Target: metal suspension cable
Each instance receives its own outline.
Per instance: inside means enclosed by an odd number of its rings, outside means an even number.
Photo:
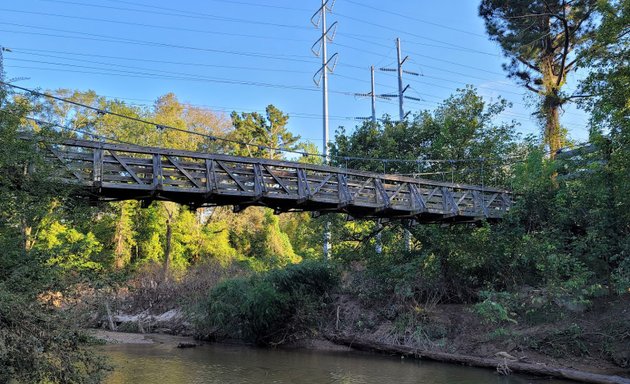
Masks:
[[[305,152],[243,142],[238,140],[229,139],[176,127],[161,124],[144,119],[130,116],[98,108],[71,100],[8,83],[0,80],[0,84],[29,93],[33,95],[52,99],[94,111],[100,114],[105,114],[153,126],[159,129],[166,129],[203,137],[212,141],[221,141],[242,146],[252,146],[264,149],[307,156],[322,157],[324,155]],[[371,158],[352,156],[331,156],[334,158],[345,160],[361,160],[391,162],[406,163],[415,164],[419,162],[432,163],[476,162],[488,160],[484,158],[468,159],[418,159],[414,160],[400,159],[391,159]]]
[[[45,125],[58,128],[64,130],[71,131],[79,133],[90,136],[94,138],[100,139],[104,141],[107,140],[118,143],[125,144],[133,145],[132,143],[106,136],[97,134],[77,128],[75,128],[55,123],[32,117],[26,116],[22,116],[19,114],[10,111],[0,110],[0,112],[7,113],[36,123],[39,125]]]

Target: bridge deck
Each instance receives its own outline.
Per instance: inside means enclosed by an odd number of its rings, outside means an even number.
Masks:
[[[455,221],[470,221],[501,218],[510,208],[512,202],[509,193],[505,190],[427,180],[294,162],[232,156],[120,144],[112,144],[81,140],[65,140],[56,143],[48,142],[44,143],[48,157],[60,166],[58,176],[62,181],[77,184],[85,188],[93,198],[101,200],[167,200],[195,207],[225,205],[235,205],[238,209],[253,205],[266,206],[280,211],[297,211],[342,212],[358,217],[409,218],[420,222]]]

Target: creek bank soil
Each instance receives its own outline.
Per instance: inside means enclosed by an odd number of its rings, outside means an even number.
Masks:
[[[332,339],[359,340],[365,343],[373,343],[439,353],[456,354],[479,358],[495,359],[497,354],[513,357],[520,362],[608,375],[616,375],[630,379],[630,296],[626,295],[613,299],[604,299],[594,302],[588,311],[568,312],[560,316],[549,314],[543,319],[535,322],[519,321],[506,321],[498,323],[487,323],[470,305],[452,304],[419,309],[403,322],[399,318],[389,319],[382,309],[363,305],[351,295],[340,295],[335,301],[335,307],[323,333]]]
[[[630,383],[630,299],[627,295],[611,300],[602,300],[593,304],[590,309],[549,320],[534,323],[518,322],[487,323],[468,305],[438,305],[416,311],[414,321],[403,324],[396,319],[388,319],[379,308],[367,307],[352,295],[337,295],[330,306],[320,313],[320,326],[312,331],[312,338],[305,338],[283,346],[283,348],[304,348],[328,351],[348,348],[349,340],[370,346],[372,350],[379,350],[374,346],[383,346],[382,352],[393,353],[392,348],[407,351],[422,351],[421,355],[436,354],[453,354],[480,361],[493,361],[494,367],[503,360],[496,358],[502,356],[512,365],[525,364],[530,367],[544,367],[538,374],[549,375],[546,370],[571,370],[600,375],[618,376]],[[105,341],[109,337],[116,342],[155,342],[156,334],[185,336],[183,340],[191,342],[194,330],[186,314],[175,307],[159,313],[149,314],[145,312],[134,314],[113,313],[113,321],[118,329],[136,334],[99,333]],[[103,317],[101,327],[107,327],[108,320]]]

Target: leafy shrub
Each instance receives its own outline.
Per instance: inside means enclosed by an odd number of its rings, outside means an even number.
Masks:
[[[509,308],[506,304],[503,304],[498,300],[506,298],[507,293],[498,293],[481,291],[480,295],[485,298],[482,302],[475,304],[473,308],[476,313],[483,318],[484,322],[495,324],[498,324],[506,322],[517,323],[516,320],[511,317],[512,315],[509,310]],[[500,296],[497,300],[496,296]],[[505,303],[505,300],[502,300]]]
[[[236,338],[262,345],[277,345],[309,333],[317,311],[325,305],[328,294],[338,283],[337,273],[327,265],[312,260],[302,263],[245,278],[243,277],[227,280],[213,288],[202,302],[194,309],[198,333],[204,337]]]

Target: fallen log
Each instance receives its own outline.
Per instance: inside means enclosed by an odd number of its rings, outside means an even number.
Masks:
[[[338,336],[330,336],[326,338],[335,343],[353,348],[358,350],[399,355],[416,358],[471,366],[496,369],[498,367],[508,367],[510,371],[541,376],[573,380],[586,383],[603,384],[630,384],[630,379],[618,376],[606,375],[592,373],[570,369],[558,368],[551,367],[541,364],[527,363],[498,358],[486,358],[440,352],[421,350],[415,348],[403,346],[393,345],[358,339]]]

